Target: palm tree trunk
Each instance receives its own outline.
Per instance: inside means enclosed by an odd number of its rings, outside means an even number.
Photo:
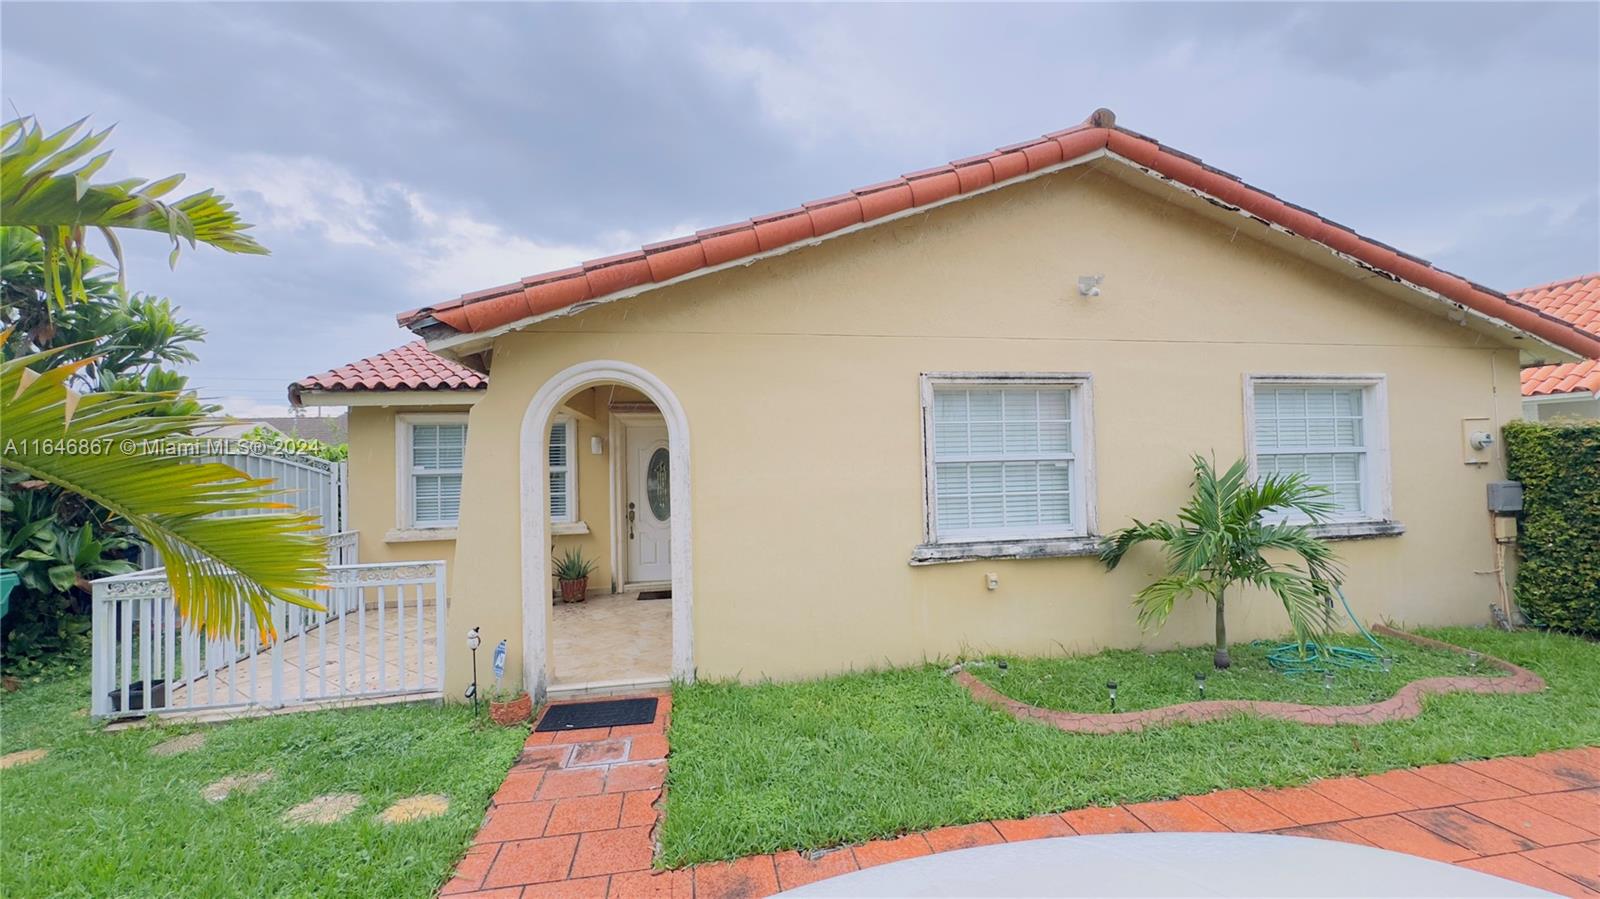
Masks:
[[[1232,665],[1228,650],[1225,617],[1225,590],[1220,590],[1214,595],[1215,617],[1215,640],[1214,667],[1219,670],[1227,669]]]

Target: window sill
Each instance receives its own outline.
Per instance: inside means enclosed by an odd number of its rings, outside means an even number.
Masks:
[[[551,525],[551,535],[558,536],[587,535],[591,533],[589,526],[582,520],[573,522],[556,522]]]
[[[915,548],[908,564],[914,566],[982,560],[996,560],[1098,556],[1101,537],[1095,536],[1080,536],[1076,537],[1008,540],[964,543],[924,543]]]
[[[1404,525],[1395,521],[1359,521],[1357,522],[1331,522],[1308,526],[1312,535],[1320,539],[1334,541],[1401,536],[1407,531]]]
[[[384,536],[384,543],[434,542],[439,541],[454,541],[457,536],[457,527],[434,527],[432,528],[398,528],[387,531]]]

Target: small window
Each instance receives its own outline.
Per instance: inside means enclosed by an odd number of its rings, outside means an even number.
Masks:
[[[459,519],[460,499],[467,425],[463,422],[434,423],[413,423],[410,432],[410,525],[418,528],[455,527]]]
[[[1326,500],[1336,508],[1330,518],[1339,521],[1387,520],[1388,463],[1379,408],[1382,402],[1380,379],[1279,379],[1251,378],[1248,405],[1252,418],[1249,439],[1254,476],[1303,474],[1308,482],[1328,489]]]
[[[1083,436],[1087,417],[1086,380],[1079,376],[950,376],[928,376],[925,397],[929,458],[929,542],[977,542],[1080,536],[1088,533],[1086,490],[1087,448]]]
[[[553,422],[550,430],[548,460],[550,495],[550,512],[552,523],[571,523],[576,521],[577,496],[576,489],[576,425],[572,418],[558,416]]]

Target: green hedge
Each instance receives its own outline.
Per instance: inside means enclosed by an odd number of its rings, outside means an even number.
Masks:
[[[1515,590],[1518,603],[1530,619],[1548,627],[1600,635],[1600,422],[1540,423],[1518,421],[1504,427],[1510,478],[1523,482],[1525,492],[1519,544],[1521,557]]]

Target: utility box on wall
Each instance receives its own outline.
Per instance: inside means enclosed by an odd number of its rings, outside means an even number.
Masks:
[[[1491,481],[1487,486],[1488,511],[1498,515],[1513,515],[1523,510],[1523,485],[1517,481]]]

